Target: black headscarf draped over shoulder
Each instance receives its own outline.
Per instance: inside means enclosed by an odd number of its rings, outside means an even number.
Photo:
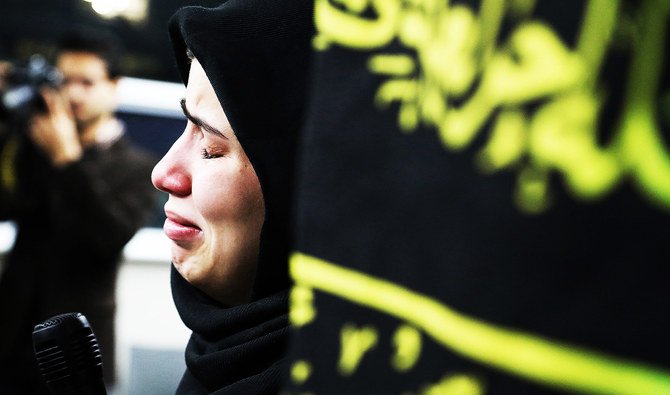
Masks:
[[[170,20],[170,34],[182,79],[187,82],[190,65],[187,47],[199,61],[210,80],[235,133],[252,163],[262,186],[266,208],[266,217],[261,244],[260,260],[255,289],[255,299],[271,294],[288,286],[287,264],[291,193],[293,182],[293,167],[297,135],[302,122],[307,93],[310,45],[314,30],[312,19],[313,2],[302,0],[229,0],[216,8],[188,7],[179,10]]]
[[[172,288],[175,304],[183,321],[193,332],[185,352],[187,369],[176,393],[256,394],[277,393],[286,368],[285,360],[288,338],[288,260],[291,232],[291,199],[297,139],[307,98],[309,61],[313,31],[312,12],[313,2],[304,0],[230,0],[215,8],[189,7],[180,9],[170,20],[169,30],[182,80],[187,83],[190,66],[187,47],[201,64],[211,83],[237,137],[254,167],[262,188],[266,211],[252,302],[238,306],[224,306],[188,283],[172,268]]]

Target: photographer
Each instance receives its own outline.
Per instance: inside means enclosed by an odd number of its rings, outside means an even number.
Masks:
[[[123,246],[145,222],[154,204],[156,195],[149,180],[154,159],[133,146],[124,134],[124,125],[114,116],[120,51],[114,38],[86,30],[63,38],[55,64],[62,74],[62,83],[47,83],[33,88],[39,93],[34,104],[21,110],[5,109],[2,120],[4,133],[0,135],[0,220],[14,220],[17,226],[17,235],[0,280],[0,316],[4,317],[0,330],[0,394],[45,392],[34,361],[31,336],[34,324],[57,314],[76,311],[86,315],[100,343],[107,386],[114,383],[114,326],[116,278]],[[5,91],[12,82],[12,68],[3,67],[0,89]]]

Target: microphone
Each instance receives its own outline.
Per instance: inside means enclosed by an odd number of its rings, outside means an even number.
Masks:
[[[80,313],[75,312],[57,315],[35,326],[32,334],[34,351],[39,369],[52,395],[107,395],[103,380],[102,369],[102,359],[97,340],[85,316]]]

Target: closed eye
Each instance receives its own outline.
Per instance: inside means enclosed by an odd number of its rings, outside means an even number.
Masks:
[[[223,155],[219,154],[210,154],[208,150],[204,148],[201,151],[201,155],[203,159],[213,159],[223,157]]]

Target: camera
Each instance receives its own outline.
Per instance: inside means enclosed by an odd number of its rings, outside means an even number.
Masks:
[[[13,66],[5,77],[5,85],[0,91],[0,118],[22,119],[26,119],[36,112],[44,110],[44,103],[39,91],[44,87],[49,87],[56,88],[60,87],[63,82],[63,77],[60,71],[55,67],[49,64],[43,56],[39,55],[32,55],[25,67],[21,67]]]

